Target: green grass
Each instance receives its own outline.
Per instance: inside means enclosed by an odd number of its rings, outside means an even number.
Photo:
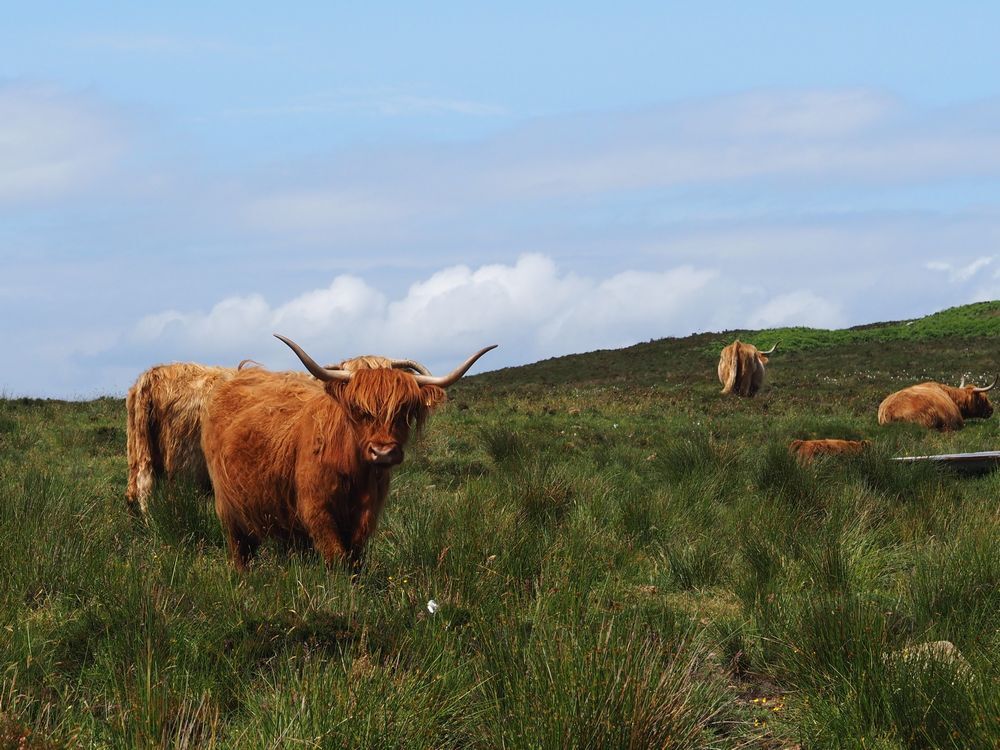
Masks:
[[[361,576],[325,570],[316,554],[268,544],[245,576],[231,570],[209,494],[184,484],[157,487],[148,522],[131,517],[125,506],[124,405],[118,398],[75,403],[28,399],[0,400],[0,631],[0,749],[77,747],[706,748],[995,748],[1000,740],[1000,513],[1000,474],[962,477],[889,461],[893,455],[1000,449],[1000,421],[973,421],[954,435],[875,423],[876,406],[888,392],[928,377],[956,383],[964,372],[983,379],[997,369],[1000,303],[983,303],[913,321],[839,331],[791,330],[700,335],[551,360],[460,381],[393,479],[391,498]],[[721,397],[714,371],[719,347],[737,336],[767,346],[781,338],[762,394],[750,401]],[[799,466],[786,452],[789,440],[812,437],[864,438],[874,443],[866,455]],[[904,649],[939,639],[953,642],[967,665],[903,659]]]

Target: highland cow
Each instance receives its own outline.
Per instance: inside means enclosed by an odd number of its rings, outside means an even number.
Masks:
[[[296,354],[317,382],[277,381],[265,371],[245,370],[217,386],[202,407],[202,444],[215,495],[216,510],[226,536],[232,562],[239,570],[246,567],[262,540],[271,537],[310,541],[327,563],[360,564],[365,545],[374,532],[388,493],[392,468],[403,461],[403,450],[412,430],[418,430],[434,408],[446,399],[445,389],[457,381],[492,346],[482,349],[445,377],[437,377],[389,368],[331,369],[320,366],[294,342],[279,336]]]
[[[765,365],[768,361],[768,357],[776,350],[777,342],[769,351],[760,351],[753,345],[742,343],[738,339],[722,350],[718,366],[718,377],[723,386],[721,393],[726,394],[735,393],[741,396],[754,397],[763,384],[765,376]]]
[[[893,422],[909,422],[941,431],[950,431],[962,429],[966,418],[989,418],[994,412],[986,394],[996,385],[999,375],[988,387],[965,386],[964,377],[958,388],[934,382],[927,382],[914,385],[891,394],[882,401],[878,409],[878,423],[884,425]]]

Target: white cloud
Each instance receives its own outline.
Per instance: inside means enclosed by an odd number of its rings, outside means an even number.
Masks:
[[[138,322],[116,348],[126,352],[157,352],[155,359],[179,358],[226,362],[248,357],[282,366],[295,366],[270,336],[273,331],[292,337],[325,361],[368,352],[419,357],[441,368],[483,345],[499,341],[505,349],[488,364],[495,366],[598,347],[619,346],[647,337],[686,333],[699,298],[717,272],[686,266],[663,272],[625,271],[599,281],[560,271],[551,258],[531,253],[520,257],[513,265],[457,266],[446,268],[411,286],[401,298],[393,300],[358,277],[339,275],[328,288],[309,291],[274,307],[259,295],[226,298],[206,313],[169,311],[148,316]]]
[[[94,102],[49,86],[20,84],[0,85],[0,203],[5,202],[52,198],[93,183],[110,169],[122,147],[121,133],[111,117]]]
[[[949,262],[941,261],[929,261],[924,264],[926,269],[938,272],[946,273],[950,282],[955,283],[963,283],[968,281],[977,275],[982,269],[991,264],[994,258],[990,256],[978,258],[965,265],[960,266],[956,266]]]

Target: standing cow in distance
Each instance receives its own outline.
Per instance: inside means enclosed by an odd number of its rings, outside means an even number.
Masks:
[[[995,386],[1000,375],[989,385],[985,387],[966,386],[963,378],[958,388],[934,382],[927,382],[914,385],[891,394],[882,401],[878,409],[878,424],[883,425],[893,422],[910,422],[941,431],[950,431],[962,429],[966,418],[988,418],[994,413],[986,393]]]
[[[389,368],[330,369],[320,366],[293,341],[280,336],[319,382],[277,382],[263,371],[245,370],[213,390],[202,408],[202,444],[215,494],[216,510],[226,536],[231,559],[238,569],[245,568],[263,539],[274,536],[294,540],[309,540],[328,564],[344,562],[357,566],[386,501],[392,468],[403,461],[403,450],[412,430],[419,430],[431,412],[446,399],[445,390],[463,376],[481,356],[496,346],[483,348],[448,375],[437,377]]]
[[[763,384],[765,376],[765,365],[768,361],[768,357],[776,350],[777,342],[770,350],[760,351],[753,345],[742,343],[738,339],[722,350],[718,367],[718,377],[723,386],[721,393],[726,394],[735,393],[741,396],[754,397]]]
[[[126,497],[130,508],[138,508],[145,515],[148,511],[148,503],[156,478],[163,477],[171,481],[183,475],[194,479],[206,489],[210,488],[209,476],[201,444],[201,408],[209,393],[220,383],[229,380],[249,365],[257,364],[244,359],[236,368],[203,365],[194,363],[178,363],[158,365],[143,372],[129,390],[126,399],[126,422],[128,475]],[[364,368],[384,367],[405,369],[420,374],[429,374],[424,366],[414,360],[389,358],[369,355],[343,361],[335,367],[351,371]],[[316,382],[309,374],[301,372],[268,372],[268,376]]]

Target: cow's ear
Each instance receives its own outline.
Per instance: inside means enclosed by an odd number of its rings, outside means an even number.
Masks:
[[[444,389],[435,385],[423,385],[420,390],[421,394],[421,399],[425,408],[433,409],[441,404],[447,399],[447,395]]]

